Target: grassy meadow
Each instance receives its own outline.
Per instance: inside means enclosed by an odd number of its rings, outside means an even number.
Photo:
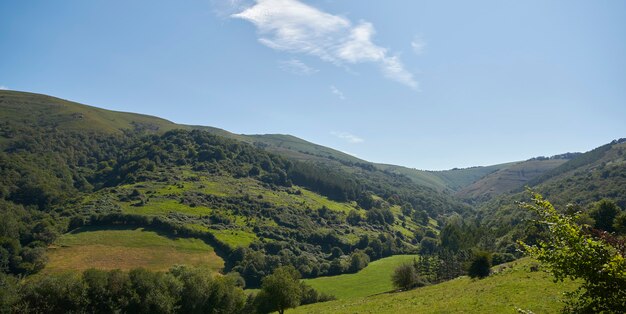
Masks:
[[[184,264],[207,267],[212,270],[217,271],[223,268],[225,262],[215,253],[213,248],[199,239],[187,238],[174,238],[161,235],[155,232],[142,229],[114,229],[82,228],[61,236],[49,250],[49,261],[45,269],[46,272],[56,272],[70,270],[82,270],[90,268],[107,269],[128,269],[142,267],[153,270],[166,270],[177,264]]]
[[[391,280],[391,276],[395,268],[404,263],[411,263],[414,258],[418,258],[418,255],[397,255],[378,260],[371,263],[365,268],[357,273],[353,274],[345,274],[336,276],[322,277],[304,280],[304,282],[321,292],[333,295],[339,299],[345,299],[369,296],[386,292],[393,290],[393,286]]]
[[[561,299],[563,292],[575,290],[576,282],[567,281],[562,283],[554,283],[550,274],[542,270],[531,272],[529,267],[535,263],[527,258],[508,264],[493,268],[496,273],[482,280],[471,279],[465,276],[439,284],[416,289],[407,292],[389,293],[366,297],[343,298],[338,295],[338,300],[299,307],[293,310],[286,311],[290,313],[440,313],[516,313],[516,309],[530,310],[535,313],[558,313],[562,305]],[[352,282],[352,289],[357,290],[361,287],[365,289],[369,285],[364,282]]]

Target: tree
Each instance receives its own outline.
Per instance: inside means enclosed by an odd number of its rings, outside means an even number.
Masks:
[[[355,210],[353,209],[352,211],[351,209],[347,216],[346,221],[351,225],[358,225],[362,218],[360,214]]]
[[[432,254],[436,251],[438,247],[438,243],[436,239],[428,237],[424,237],[420,242],[420,254],[426,254],[424,255]]]
[[[351,272],[357,272],[367,266],[370,260],[369,256],[363,252],[358,250],[357,250],[351,254],[349,270]]]
[[[617,215],[614,221],[613,227],[616,232],[620,234],[626,234],[626,210],[618,215]]]
[[[448,249],[456,252],[461,249],[462,243],[462,239],[464,236],[458,224],[459,223],[448,221],[440,233],[441,246]]]
[[[261,313],[269,313],[278,310],[279,314],[283,314],[286,309],[297,307],[300,303],[302,290],[299,282],[300,274],[293,266],[284,266],[276,269],[273,273],[262,280],[261,290],[257,296],[255,302],[257,305],[257,310]]]
[[[613,239],[609,242],[606,233],[600,233],[605,239],[590,234],[575,222],[576,217],[560,214],[548,201],[543,199],[541,195],[533,193],[533,203],[529,204],[523,202],[522,206],[538,215],[539,221],[547,226],[549,231],[547,239],[533,246],[520,242],[527,254],[542,262],[552,273],[556,281],[562,281],[567,278],[581,281],[580,287],[575,291],[567,294],[567,299],[565,311],[575,313],[595,313],[604,312],[611,313],[620,312],[626,309],[626,264],[624,242]]]
[[[604,230],[610,232],[614,231],[613,225],[615,217],[621,212],[614,202],[607,200],[601,200],[591,212],[590,215],[595,221],[594,227],[598,229]]]
[[[394,287],[404,290],[408,290],[418,286],[423,286],[424,284],[420,279],[417,272],[415,268],[412,264],[407,263],[399,266],[395,269],[392,276],[392,280]]]
[[[491,262],[491,258],[489,254],[484,252],[476,253],[472,260],[468,269],[468,275],[472,278],[477,278],[481,279],[485,277],[489,276],[490,272]]]

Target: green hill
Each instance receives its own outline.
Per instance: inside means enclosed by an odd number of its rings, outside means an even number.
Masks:
[[[569,161],[565,159],[547,159],[545,160],[530,160],[511,164],[485,176],[456,192],[457,196],[468,199],[487,199],[504,193],[511,192],[525,186],[532,180],[553,169]]]
[[[494,172],[506,168],[515,163],[505,163],[496,165],[480,167],[474,167],[459,169],[455,169],[440,171],[433,171],[421,170],[394,165],[378,164],[376,165],[383,170],[407,176],[417,184],[427,186],[440,191],[445,191],[452,192],[457,191]]]
[[[620,139],[585,153],[578,155],[557,167],[525,183],[533,190],[541,194],[552,202],[558,208],[564,209],[568,206],[572,206],[576,210],[587,214],[596,202],[605,199],[615,202],[621,209],[626,208],[625,188],[626,184],[626,140]],[[515,239],[527,236],[528,232],[535,227],[531,226],[529,213],[520,209],[516,202],[528,201],[528,194],[521,189],[503,194],[478,205],[478,213],[481,218],[481,224],[490,229],[501,249],[505,246],[511,246]]]
[[[0,90],[0,201],[8,210],[2,212],[1,220],[20,227],[6,226],[3,236],[15,240],[8,272],[16,274],[35,273],[45,266],[46,254],[40,249],[48,247],[53,268],[70,268],[102,267],[102,262],[88,256],[66,260],[61,267],[58,256],[71,256],[78,246],[63,246],[71,231],[81,228],[117,229],[120,225],[133,229],[141,228],[180,238],[199,239],[224,261],[224,272],[235,271],[241,273],[251,288],[258,285],[263,277],[280,265],[295,265],[304,277],[340,274],[350,270],[348,263],[333,252],[348,256],[364,250],[373,261],[390,255],[416,252],[420,235],[438,225],[429,223],[456,212],[466,211],[470,208],[450,196],[416,184],[407,177],[383,171],[349,156],[290,136],[276,135],[251,136],[237,135],[216,128],[178,125],[163,119],[143,115],[109,111],[42,95]],[[121,238],[110,236],[111,243],[119,253],[126,247]],[[84,250],[96,252],[100,244],[94,244]],[[164,261],[157,268],[168,268]]]
[[[495,274],[481,280],[473,280],[466,277],[462,277],[439,284],[415,289],[407,292],[389,293],[366,297],[345,299],[303,306],[287,311],[287,313],[517,313],[517,309],[529,310],[535,313],[558,313],[564,304],[560,301],[564,292],[572,291],[577,287],[574,282],[554,283],[550,275],[543,271],[530,272],[530,266],[534,263],[526,258],[511,264],[494,267]]]

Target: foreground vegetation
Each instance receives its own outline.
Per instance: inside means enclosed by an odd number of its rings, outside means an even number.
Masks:
[[[544,271],[530,271],[538,264],[530,259],[523,259],[516,262],[495,267],[491,276],[481,280],[462,277],[449,281],[404,292],[377,295],[369,297],[345,299],[300,307],[288,313],[516,313],[517,308],[528,310],[538,313],[557,313],[563,305],[561,300],[563,291],[573,291],[578,285],[570,280],[562,283],[554,283],[550,275]]]

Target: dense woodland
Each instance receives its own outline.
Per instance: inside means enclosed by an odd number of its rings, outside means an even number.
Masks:
[[[0,300],[2,311],[69,312],[267,312],[333,298],[298,284],[298,295],[282,304],[271,304],[273,284],[299,283],[298,279],[357,272],[375,260],[395,254],[419,253],[421,258],[403,269],[397,280],[402,289],[442,282],[464,274],[475,265],[480,278],[480,263],[497,264],[511,261],[521,256],[518,239],[532,246],[548,236],[547,228],[536,221],[537,213],[521,210],[517,202],[529,197],[525,192],[511,193],[477,203],[468,204],[450,195],[417,184],[407,176],[380,169],[371,164],[317,157],[307,160],[278,154],[261,145],[215,135],[207,130],[183,128],[164,131],[149,124],[134,123],[115,132],[65,127],[70,122],[79,125],[84,115],[73,113],[49,119],[28,109],[27,103],[22,114],[0,114]],[[46,250],[61,234],[87,226],[121,226],[141,227],[165,233],[201,239],[212,246],[225,261],[224,276],[216,276],[200,269],[180,266],[163,273],[138,269],[129,272],[92,270],[71,274],[39,274],[47,263]],[[618,239],[626,234],[626,175],[624,139],[600,147],[588,153],[567,155],[571,160],[533,180],[531,185],[592,230],[611,232]],[[325,206],[286,205],[266,199],[262,194],[218,195],[190,189],[164,196],[189,208],[199,207],[216,209],[202,216],[173,211],[163,214],[141,214],[142,208],[149,208],[156,197],[150,187],[156,183],[171,186],[199,186],[209,177],[251,182],[265,191],[298,196],[306,189],[335,202],[352,206],[350,211],[334,210]],[[256,238],[249,245],[235,246],[219,239],[210,230],[244,230]],[[243,287],[262,289],[256,298],[243,293]],[[120,205],[129,203],[136,210],[130,214]],[[2,96],[0,106],[16,100]]]

